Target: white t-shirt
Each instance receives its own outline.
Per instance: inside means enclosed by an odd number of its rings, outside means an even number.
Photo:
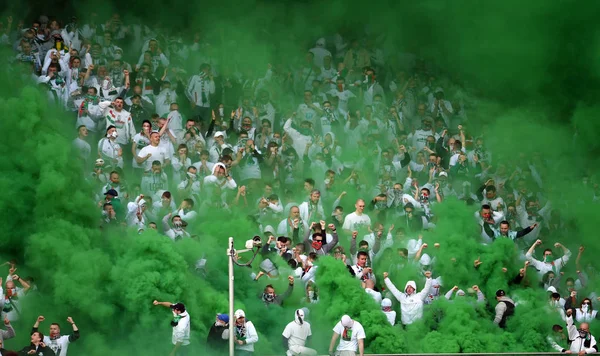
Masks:
[[[297,346],[305,347],[306,339],[312,335],[311,331],[311,327],[308,322],[304,321],[302,325],[299,324],[293,321],[286,326],[282,334],[284,337],[288,339],[288,347]]]
[[[136,155],[139,155],[140,151],[145,147],[150,145],[150,141],[148,137],[144,136],[140,133],[137,133],[133,138],[133,142],[136,146]],[[134,157],[132,160],[132,167],[135,168],[144,168],[145,164],[146,163],[138,164]]]
[[[363,326],[359,322],[355,321],[351,329],[347,330],[347,339],[344,334],[344,333],[344,329],[340,320],[333,329],[334,332],[340,335],[340,341],[336,351],[349,351],[358,352],[358,340],[366,338],[365,332]]]
[[[151,170],[152,162],[156,160],[160,161],[163,166],[165,161],[168,157],[167,152],[164,147],[158,146],[154,146],[150,145],[141,149],[138,154],[138,157],[143,158],[147,156],[150,152],[151,156],[145,162],[140,165],[147,171]]]
[[[49,347],[55,352],[56,356],[67,356],[68,349],[70,342],[69,335],[63,335],[56,339],[52,339],[48,336],[44,336],[44,343]]]
[[[363,213],[362,215],[358,215],[354,212],[347,215],[344,220],[343,227],[344,230],[357,231],[361,228],[366,228],[367,226],[371,226],[371,220],[369,216]]]

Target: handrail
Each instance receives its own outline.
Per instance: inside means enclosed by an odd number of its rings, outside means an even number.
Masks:
[[[507,356],[530,355],[534,356],[543,355],[564,355],[563,353],[557,352],[506,352],[502,353],[423,353],[401,354],[365,354],[365,356],[490,356],[503,355]],[[329,356],[327,355],[318,355],[321,356]]]

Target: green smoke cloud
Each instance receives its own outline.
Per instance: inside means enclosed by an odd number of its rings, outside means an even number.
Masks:
[[[162,28],[179,26],[188,40],[198,33],[214,41],[211,54],[227,65],[238,61],[243,68],[263,74],[267,63],[298,62],[322,33],[341,27],[351,37],[361,21],[374,22],[373,31],[385,29],[387,42],[402,50],[413,51],[439,65],[455,84],[447,95],[459,92],[489,99],[474,101],[468,131],[485,134],[486,143],[496,159],[509,165],[532,159],[535,152],[542,157],[543,190],[565,221],[562,228],[541,233],[544,249],[561,240],[574,253],[563,278],[576,275],[575,256],[579,244],[587,246],[581,265],[586,267],[600,250],[595,240],[598,209],[580,183],[584,175],[597,184],[598,108],[594,103],[599,69],[590,63],[598,56],[597,30],[582,27],[593,22],[597,4],[503,2],[484,6],[443,1],[392,5],[373,3],[369,12],[359,11],[359,4],[336,1],[329,3],[268,4],[255,2],[232,2],[222,9],[207,9],[181,1],[171,2],[168,9],[161,2],[132,2],[131,10],[121,14],[124,21],[144,20]],[[0,243],[4,257],[16,257],[25,274],[35,275],[40,291],[28,299],[17,327],[18,337],[7,344],[11,349],[28,343],[27,332],[38,314],[60,322],[70,315],[77,321],[83,336],[72,348],[72,352],[93,355],[118,353],[161,355],[170,352],[169,312],[150,305],[154,299],[185,303],[192,317],[194,348],[202,351],[206,334],[217,312],[227,312],[226,237],[235,236],[238,246],[257,232],[241,208],[225,218],[210,212],[192,231],[198,238],[175,243],[158,234],[99,230],[97,211],[72,150],[73,126],[68,115],[47,105],[42,94],[19,77],[2,72],[1,83],[7,83],[0,94],[0,132],[5,133],[0,156],[0,181],[5,188],[0,199],[2,229]],[[473,208],[450,199],[435,209],[437,229],[423,235],[429,246],[426,252],[437,258],[434,272],[444,278],[443,292],[456,285],[463,289],[479,284],[488,300],[487,304],[474,307],[474,296],[449,302],[441,299],[426,309],[423,319],[405,330],[388,325],[385,316],[340,263],[330,258],[319,259],[318,283],[321,301],[312,307],[308,320],[313,324],[314,347],[326,352],[333,327],[343,314],[349,314],[365,325],[369,353],[436,352],[532,352],[548,350],[545,338],[554,323],[563,324],[556,315],[545,312],[546,293],[537,288],[539,278],[531,268],[522,285],[508,285],[521,266],[513,242],[500,240],[489,246],[480,245],[473,221]],[[280,307],[266,308],[258,298],[267,281],[252,282],[248,275],[259,270],[256,262],[252,268],[236,268],[236,308],[243,308],[259,330],[260,341],[256,346],[256,354],[281,353],[280,334],[296,308],[304,306],[302,284],[297,282],[293,295]],[[520,303],[505,332],[492,325],[495,290],[504,288]],[[424,280],[415,267],[390,276],[398,287],[413,279],[421,289]],[[208,258],[205,278],[192,268],[201,255]],[[590,274],[589,286],[579,293],[587,296],[599,282],[596,274]],[[202,59],[193,58],[181,65],[195,73]],[[97,8],[95,3],[73,12],[83,18]],[[387,267],[383,260],[374,266],[379,281]],[[350,193],[344,205],[348,212],[352,201],[363,193]],[[286,280],[273,282],[278,294],[286,290]],[[283,95],[280,110],[294,109]],[[117,7],[106,7],[107,11],[95,10],[101,18]],[[484,263],[476,270],[472,264],[478,257]],[[348,252],[349,240],[344,236],[341,241]],[[600,326],[593,321],[592,332]],[[201,13],[199,22],[193,14]]]

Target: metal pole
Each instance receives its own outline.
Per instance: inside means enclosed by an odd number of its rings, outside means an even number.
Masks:
[[[235,254],[233,242],[233,237],[229,237],[228,245],[228,249],[227,253],[228,257],[229,270],[228,274],[229,278],[229,355],[234,356],[234,325],[235,321],[234,310],[234,271],[233,258],[235,258]]]

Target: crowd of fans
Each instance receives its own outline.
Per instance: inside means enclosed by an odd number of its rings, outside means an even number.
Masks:
[[[586,286],[586,272],[578,265],[584,248],[580,247],[576,261],[578,277],[566,279],[560,271],[570,260],[573,253],[559,242],[536,254],[536,250],[563,222],[543,191],[545,165],[539,153],[502,163],[486,147],[484,132],[479,132],[469,118],[477,109],[467,89],[443,76],[434,66],[388,45],[384,37],[370,33],[338,33],[318,39],[295,59],[285,52],[274,63],[264,63],[261,70],[218,52],[214,41],[199,34],[191,38],[137,24],[124,24],[117,13],[104,21],[93,15],[82,24],[76,19],[50,19],[46,16],[16,25],[8,18],[0,42],[14,51],[13,63],[71,118],[79,136],[72,142],[86,178],[95,187],[89,196],[97,203],[100,228],[107,230],[136,229],[141,235],[150,228],[175,241],[194,237],[194,225],[206,218],[227,220],[230,215],[248,215],[263,243],[251,276],[253,280],[288,278],[288,289],[279,295],[270,283],[262,292],[263,303],[282,305],[295,288],[302,288],[304,308],[295,311],[294,319],[282,333],[287,355],[315,355],[316,351],[306,346],[312,331],[305,320],[313,304],[319,302],[318,258],[329,255],[340,261],[382,308],[390,324],[406,327],[422,317],[424,308],[438,298],[472,298],[472,303],[484,304],[496,298],[494,323],[502,329],[518,305],[506,290],[498,290],[494,296],[485,296],[478,286],[445,286],[422,232],[436,229],[435,207],[450,199],[460,200],[474,210],[473,224],[479,226],[481,244],[491,244],[497,239],[511,239],[521,252],[522,267],[511,283],[519,284],[528,273],[538,272],[550,297],[549,305],[564,318],[569,335],[561,338],[563,326],[556,325],[548,343],[559,352],[592,353],[598,348],[587,323],[598,315],[591,305],[596,298],[576,294]],[[250,355],[259,339],[255,326],[240,309],[233,315],[218,314],[207,343],[217,350],[226,350],[228,337],[235,337],[237,355]],[[334,328],[329,352],[341,355],[363,354],[369,327],[342,315]],[[74,322],[72,336],[61,336],[57,323],[49,338],[38,331],[39,317],[25,354],[66,354],[68,343],[80,337]],[[9,322],[18,316],[18,301],[32,284],[11,272],[3,290],[6,331],[2,335],[4,340],[15,334]],[[173,354],[184,354],[190,342],[190,318],[183,304],[154,301],[173,310]],[[423,280],[409,281],[400,291],[388,277],[410,264],[422,269]],[[377,263],[387,256],[395,260],[391,267]],[[236,335],[228,335],[229,319],[236,324]],[[590,187],[590,198],[597,201],[598,186]],[[201,257],[196,267],[201,270],[209,260]],[[187,63],[201,64],[192,69]],[[473,269],[483,262],[475,260]]]

